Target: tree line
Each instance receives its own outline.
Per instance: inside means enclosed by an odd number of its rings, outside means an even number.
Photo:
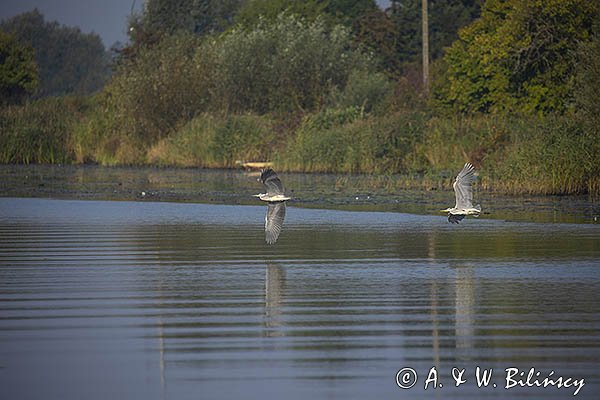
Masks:
[[[438,181],[468,159],[481,168],[483,185],[493,190],[551,193],[600,192],[598,112],[595,90],[600,79],[599,50],[600,3],[583,0],[429,0],[432,91],[427,97],[420,86],[421,0],[396,0],[384,11],[372,0],[148,0],[142,12],[129,19],[129,41],[108,64],[105,51],[91,51],[93,38],[30,16],[3,22],[0,48],[10,55],[2,66],[20,65],[18,74],[2,72],[3,81],[23,84],[14,96],[29,100],[0,112],[5,145],[2,162],[43,162],[49,148],[54,160],[108,164],[146,164],[215,167],[230,167],[243,160],[274,159],[283,170],[415,174]],[[19,37],[16,21],[34,21],[47,32],[54,29],[82,40],[76,54],[98,54],[104,72],[58,85],[59,73],[44,74],[35,46]],[[69,113],[55,125],[66,132],[48,142],[52,124],[36,131],[35,122],[50,114],[61,115],[60,106]],[[95,94],[74,99],[68,95],[44,102],[44,95]]]

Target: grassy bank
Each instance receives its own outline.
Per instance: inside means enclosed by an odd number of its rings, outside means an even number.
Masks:
[[[74,150],[71,143],[76,124],[84,118],[90,107],[90,101],[73,97],[64,97],[62,98],[52,98],[31,102],[21,106],[8,106],[0,109],[0,163],[20,163],[24,164],[35,163],[69,163],[74,161]]]
[[[139,135],[124,135],[119,131],[111,131],[107,114],[92,105],[89,99],[63,98],[46,100],[0,110],[2,132],[0,136],[0,162],[5,163],[97,163],[103,165],[147,165],[218,168],[233,168],[245,161],[273,161],[277,169],[287,171],[374,174],[378,185],[429,189],[447,187],[454,174],[467,161],[473,162],[480,171],[480,185],[485,190],[504,193],[553,194],[600,193],[600,139],[574,117],[514,117],[482,115],[467,117],[432,117],[421,111],[398,111],[390,115],[367,114],[359,107],[348,107],[309,114],[293,122],[273,116],[248,113],[220,115],[205,113],[195,117],[169,134],[151,141]],[[393,174],[407,177],[403,179],[388,179]]]

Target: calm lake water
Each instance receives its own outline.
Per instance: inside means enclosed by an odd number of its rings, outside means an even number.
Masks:
[[[450,225],[442,215],[427,215],[427,200],[419,214],[306,208],[290,203],[282,233],[275,246],[264,244],[263,221],[266,207],[258,205],[155,202],[150,193],[164,201],[168,190],[134,185],[125,179],[108,184],[109,190],[89,190],[89,197],[78,185],[102,187],[102,180],[74,183],[47,172],[34,195],[44,194],[62,199],[0,197],[0,397],[3,399],[306,399],[520,398],[572,399],[577,386],[533,388],[518,385],[505,390],[507,368],[518,368],[515,378],[525,381],[530,368],[535,368],[531,382],[549,377],[585,381],[575,398],[597,399],[600,393],[600,225],[527,222],[525,214],[515,219],[467,218],[460,225]],[[232,203],[260,190],[260,186],[247,176],[238,194],[233,188],[219,189],[218,174],[207,180],[215,182],[214,203],[231,195]],[[412,389],[400,389],[396,382],[397,371],[411,367],[419,376]],[[475,367],[494,371],[488,385],[478,388]],[[112,194],[121,201],[67,199],[69,197],[95,198],[94,193]],[[455,388],[452,368],[463,369],[466,382]],[[196,189],[173,187],[178,200]],[[124,201],[126,196],[146,194],[140,201]],[[443,386],[434,390],[432,368]],[[5,196],[17,192],[14,182],[6,187]],[[594,205],[575,198],[594,211]],[[429,373],[432,383],[423,390]]]

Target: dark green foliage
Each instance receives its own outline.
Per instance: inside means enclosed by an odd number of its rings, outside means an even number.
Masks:
[[[587,42],[581,43],[578,53],[575,95],[578,110],[583,120],[596,129],[596,133],[600,132],[600,103],[599,99],[600,77],[600,32],[598,32]],[[600,19],[598,22],[598,28],[600,28]]]
[[[236,18],[237,23],[246,27],[252,27],[263,21],[274,21],[283,11],[288,15],[294,15],[308,21],[314,21],[318,18],[323,19],[327,26],[331,27],[338,24],[342,24],[348,28],[352,27],[356,21],[366,14],[376,11],[378,8],[374,0],[249,0],[240,10]]]
[[[171,34],[183,31],[187,33],[207,33],[223,31],[227,27],[232,24],[234,16],[244,0],[148,0],[145,6],[144,13],[142,16],[142,23],[147,29],[160,31],[167,34]]]
[[[150,47],[158,43],[163,37],[175,34],[187,34],[192,33],[202,35],[221,32],[232,25],[234,17],[245,0],[147,0],[142,14],[134,16],[129,22],[129,36],[132,43],[120,53],[126,58],[134,57],[142,47]]]
[[[108,56],[99,36],[95,34],[84,34],[77,28],[72,28],[60,25],[56,22],[46,22],[42,14],[37,10],[18,15],[1,23],[0,31],[8,32],[14,35],[22,44],[33,47],[35,51],[35,57],[39,71],[39,85],[35,93],[37,97],[51,96],[67,94],[86,95],[101,89],[109,73],[108,64]]]
[[[33,92],[38,84],[38,79],[37,66],[34,59],[34,52],[32,48],[18,43],[14,36],[0,32],[0,106],[13,103],[18,103],[27,95]]]
[[[597,186],[590,188],[590,192],[600,192],[600,184],[600,103],[598,100],[598,88],[600,88],[600,33],[596,33],[589,42],[582,43],[579,49],[578,58],[578,65],[576,77],[575,97],[577,108],[577,116],[583,127],[583,134],[585,137],[586,143],[585,154],[589,157],[584,157],[580,161],[585,167],[589,177],[595,177]],[[600,28],[600,22],[599,20],[596,29]]]
[[[421,0],[409,0],[405,1],[393,1],[390,10],[390,17],[396,29],[396,53],[400,63],[404,64],[418,61],[422,46],[421,25]]]
[[[482,0],[428,0],[430,51],[430,59],[437,59],[443,55],[443,49],[457,39],[457,33],[460,28],[468,24],[479,16]],[[389,11],[390,17],[396,29],[397,34],[396,41],[396,54],[401,65],[420,62],[422,43],[421,10],[421,0],[397,0],[392,2]]]
[[[376,2],[373,0],[330,0],[326,2],[325,12],[336,18],[337,23],[341,23],[349,27],[353,25],[355,21],[361,17],[378,9]]]
[[[429,26],[430,44],[430,58],[437,59],[443,56],[445,48],[451,45],[458,37],[458,32],[460,28],[467,25],[479,17],[484,0],[429,0],[429,10],[430,22]]]
[[[351,72],[344,88],[340,91],[336,90],[332,90],[330,105],[343,108],[352,107],[356,107],[367,113],[384,113],[389,111],[390,100],[393,96],[392,89],[392,85],[383,73],[372,73],[360,70],[356,70]]]
[[[425,171],[436,173],[444,173],[450,176],[455,173],[456,165],[460,166],[468,160],[478,166],[487,161],[488,156],[495,153],[506,145],[512,132],[522,132],[527,129],[527,122],[517,118],[513,123],[510,118],[495,116],[480,116],[474,117],[452,116],[443,118],[435,117],[429,119],[420,141],[415,148],[415,154],[417,158],[416,168]]]
[[[480,171],[481,187],[495,191],[510,193],[552,194],[583,193],[600,194],[600,177],[597,166],[590,162],[597,158],[592,149],[598,148],[600,137],[593,137],[583,134],[582,124],[572,118],[562,116],[540,117],[515,117],[504,115],[480,115],[476,116],[457,116],[449,118],[433,118],[428,121],[422,138],[415,147],[413,169],[426,173],[430,177],[452,177],[457,167],[467,161],[472,162]]]
[[[266,21],[275,21],[279,15],[284,12],[289,15],[293,15],[302,19],[309,21],[313,21],[320,17],[323,18],[327,4],[326,2],[294,0],[248,0],[235,17],[236,24],[244,27],[250,29],[257,25]]]
[[[377,9],[362,15],[353,23],[353,30],[356,42],[363,46],[367,49],[374,52],[380,60],[382,70],[393,77],[400,75],[403,64],[397,53],[397,48],[398,32],[397,27],[389,16],[383,10]]]

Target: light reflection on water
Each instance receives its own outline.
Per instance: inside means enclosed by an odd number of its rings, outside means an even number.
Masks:
[[[501,376],[505,367],[536,368],[545,377],[550,371],[587,380],[577,398],[596,398],[599,390],[600,326],[600,228],[596,225],[541,224],[468,219],[458,227],[447,223],[444,217],[392,213],[315,210],[290,207],[279,242],[274,246],[265,245],[262,224],[265,207],[133,202],[77,201],[0,198],[0,384],[5,398],[292,398],[469,398],[543,395],[550,398],[571,398],[573,389],[478,389],[473,380],[474,367],[491,368]],[[417,387],[403,392],[394,382],[396,371],[409,365],[420,374]],[[440,370],[443,389],[423,391],[425,376],[433,365]],[[452,388],[451,367],[466,368],[470,381],[458,388]]]

